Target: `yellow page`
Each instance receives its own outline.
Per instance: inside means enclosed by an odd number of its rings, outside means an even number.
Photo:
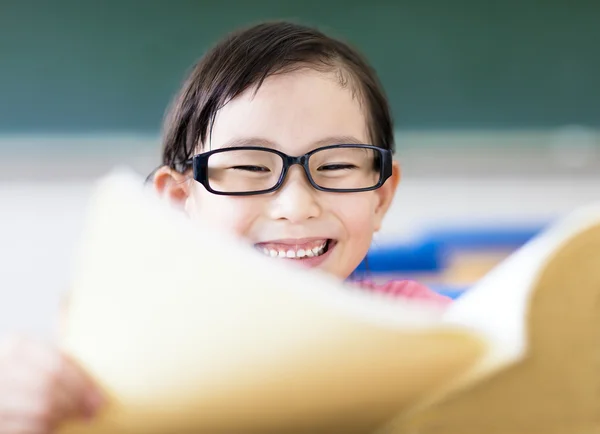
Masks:
[[[600,219],[600,205],[596,204],[579,209],[557,222],[505,260],[449,308],[443,315],[445,323],[476,331],[490,344],[487,352],[472,368],[427,396],[413,408],[402,414],[381,432],[400,433],[407,417],[450,397],[451,404],[443,407],[445,412],[433,424],[444,424],[449,433],[457,432],[449,421],[453,414],[456,419],[472,417],[475,425],[475,414],[491,416],[491,409],[485,406],[505,407],[508,415],[510,407],[503,400],[513,392],[513,403],[518,396],[530,396],[539,386],[540,376],[544,378],[544,386],[560,388],[562,377],[546,374],[547,366],[566,344],[560,341],[560,336],[571,334],[583,342],[586,331],[594,328],[593,322],[586,325],[587,309],[571,307],[570,297],[586,300],[594,297],[597,288],[594,284],[595,275],[584,262],[598,256],[598,249],[589,253],[563,253],[564,249],[574,250],[571,244],[586,241],[592,244]],[[539,341],[553,340],[556,347],[550,348],[538,343],[537,351],[531,351],[535,338]],[[575,398],[576,382],[568,384],[564,388],[574,394],[572,401],[583,407]],[[573,358],[582,358],[579,369],[583,370],[587,355],[573,354]],[[535,414],[532,404],[519,411]],[[471,395],[471,386],[480,381],[482,385]],[[545,409],[546,401],[537,396],[539,407]],[[468,420],[461,420],[459,432],[468,425]],[[518,369],[527,358],[531,359],[526,368]],[[462,388],[468,388],[463,395],[455,396]],[[571,274],[579,275],[576,280],[569,281]],[[567,403],[561,403],[561,409],[571,408]],[[505,374],[509,367],[513,368],[505,377],[496,374]],[[486,377],[497,381],[484,383]],[[531,323],[535,312],[537,320]]]
[[[346,287],[327,276],[273,260],[210,227],[192,223],[141,188],[143,180],[125,171],[116,173],[101,181],[90,205],[89,218],[78,259],[62,346],[99,382],[110,402],[94,423],[70,423],[62,428],[61,434],[127,434],[227,432],[368,432],[416,401],[467,370],[486,351],[482,340],[458,327],[441,324],[441,312],[432,306],[389,299]]]

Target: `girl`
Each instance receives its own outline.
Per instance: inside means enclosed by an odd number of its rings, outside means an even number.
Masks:
[[[391,157],[394,147],[392,122],[387,101],[375,74],[362,57],[347,45],[306,27],[287,23],[267,23],[231,34],[205,55],[195,67],[175,99],[165,123],[163,163],[152,178],[155,190],[182,209],[192,220],[201,217],[236,234],[273,259],[294,261],[298,266],[318,268],[346,280],[364,257],[391,203],[400,178],[400,169]],[[0,433],[48,433],[67,417],[92,417],[102,405],[102,398],[84,373],[57,350],[22,338],[6,344],[0,358]],[[448,303],[446,299],[413,282],[394,281],[381,286],[366,282],[356,282],[368,290],[391,292],[400,296],[427,299],[437,303]]]

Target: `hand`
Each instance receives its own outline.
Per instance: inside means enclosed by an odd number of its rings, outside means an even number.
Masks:
[[[70,418],[92,418],[102,405],[102,397],[90,378],[72,361],[55,347],[23,337],[12,337],[0,342],[0,434],[49,434],[62,422]]]

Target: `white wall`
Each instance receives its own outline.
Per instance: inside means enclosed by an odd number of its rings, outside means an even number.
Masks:
[[[88,180],[79,182],[0,183],[0,327],[0,335],[10,330],[21,330],[48,336],[54,323],[61,292],[68,284],[70,258],[83,222],[87,197],[92,185]],[[544,221],[585,203],[600,200],[600,176],[596,178],[568,179],[539,178],[532,180],[472,178],[468,179],[405,179],[378,239],[381,243],[390,238],[405,238],[416,234],[425,227],[443,224],[473,224],[500,223],[513,224]]]
[[[403,132],[397,137],[399,159],[403,168],[404,180],[377,242],[384,242],[389,238],[405,238],[415,235],[423,228],[436,225],[501,223],[512,224],[545,221],[586,202],[600,200],[600,131],[568,127],[549,131],[486,132],[468,131]],[[53,324],[61,292],[68,284],[70,256],[83,221],[86,199],[93,181],[117,164],[126,164],[141,174],[148,174],[159,162],[159,137],[130,136],[25,136],[0,136],[0,335],[9,330],[18,329],[48,335]]]

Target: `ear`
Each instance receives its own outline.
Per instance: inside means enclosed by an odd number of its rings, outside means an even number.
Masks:
[[[163,166],[155,172],[153,182],[154,187],[160,196],[165,198],[176,205],[183,207],[190,192],[189,177],[181,173],[166,166]]]
[[[393,161],[392,165],[392,176],[385,182],[383,186],[376,190],[376,194],[378,195],[378,203],[375,212],[375,226],[374,228],[375,232],[379,231],[381,227],[383,219],[388,211],[391,205],[401,179],[401,169],[399,164],[397,161]]]

